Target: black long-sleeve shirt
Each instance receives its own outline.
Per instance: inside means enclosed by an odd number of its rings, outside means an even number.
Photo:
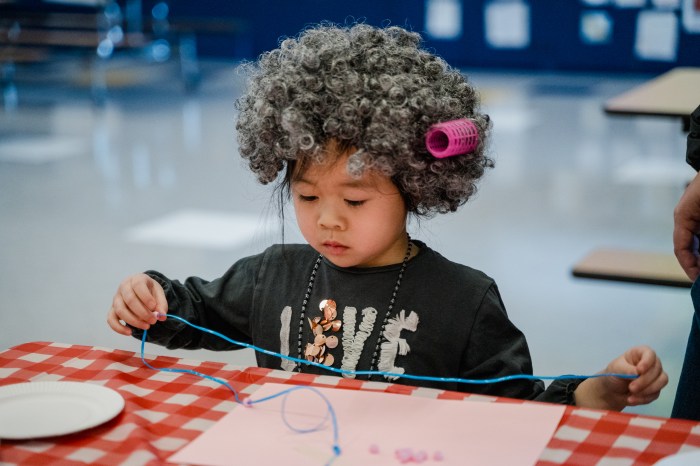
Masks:
[[[182,284],[153,271],[147,272],[165,288],[170,312],[193,323],[222,333],[233,339],[287,355],[304,358],[305,345],[314,341],[309,319],[322,315],[318,304],[325,299],[334,299],[342,326],[338,332],[326,331],[326,335],[335,335],[340,342],[336,348],[325,348],[334,358],[333,366],[350,370],[369,370],[401,264],[370,268],[340,268],[324,259],[319,266],[303,320],[300,313],[312,270],[319,254],[307,245],[276,245],[259,254],[239,260],[221,277],[211,281],[192,276]],[[483,379],[515,374],[532,374],[532,365],[526,338],[509,319],[494,280],[479,271],[450,261],[420,242],[414,241],[420,248],[419,254],[408,262],[392,312],[384,333],[378,359],[379,369],[387,372],[451,378]],[[542,380],[520,380],[483,385],[424,381],[400,378],[397,383],[559,403],[574,403],[572,392],[580,380],[554,381],[546,390]],[[173,318],[150,327],[148,340],[171,348],[229,350],[239,348],[213,335],[196,330]],[[294,362],[257,352],[258,366],[296,371]],[[326,373],[320,368],[302,365],[303,372]],[[133,335],[139,339],[142,333],[136,330]]]

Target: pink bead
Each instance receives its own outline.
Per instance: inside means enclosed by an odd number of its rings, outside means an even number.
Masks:
[[[411,462],[413,459],[413,455],[412,451],[408,448],[403,448],[401,449],[397,449],[395,452],[396,457],[399,462],[403,464]]]
[[[413,456],[413,460],[417,463],[421,463],[425,462],[428,458],[428,454],[424,451],[423,450],[416,452]]]
[[[441,451],[435,451],[433,455],[433,460],[437,462],[439,462],[443,461],[444,457]]]
[[[380,450],[379,449],[378,445],[374,444],[372,444],[371,446],[370,444],[369,450],[371,454],[378,454]]]

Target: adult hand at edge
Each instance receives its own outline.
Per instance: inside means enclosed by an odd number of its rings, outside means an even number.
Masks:
[[[698,254],[698,243],[695,236],[700,233],[700,174],[696,176],[687,187],[684,193],[681,197],[674,210],[674,230],[673,234],[674,252],[679,263],[690,279],[694,281],[700,274],[700,257]]]

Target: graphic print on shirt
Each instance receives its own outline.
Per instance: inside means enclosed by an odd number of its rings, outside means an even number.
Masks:
[[[363,317],[357,332],[355,331],[357,310],[353,307],[346,307],[343,312],[343,318],[344,324],[342,341],[344,354],[342,360],[341,369],[348,371],[355,371],[366,340],[371,333],[375,323],[377,314],[377,310],[371,307],[365,308],[362,312]],[[347,378],[355,378],[355,374],[342,374]]]
[[[290,306],[285,306],[280,317],[281,321],[280,336],[280,355],[289,356],[289,340],[292,309]],[[286,371],[293,371],[297,365],[293,361],[283,358],[281,361],[281,368]]]
[[[356,332],[357,308],[348,306],[343,311],[343,332],[342,341],[343,355],[340,369],[347,371],[355,371],[366,341],[370,335],[375,325],[378,312],[375,308],[369,307],[362,310],[362,319]],[[384,340],[381,345],[380,354],[377,368],[381,371],[399,374],[405,373],[404,368],[395,366],[395,362],[398,355],[405,356],[410,352],[410,347],[405,339],[401,337],[401,332],[405,330],[416,332],[419,321],[418,315],[412,310],[407,317],[404,309],[398,315],[388,320],[383,335]],[[289,356],[289,338],[291,330],[291,318],[292,310],[290,306],[285,306],[281,314],[280,343],[280,354]],[[287,359],[282,359],[281,368],[287,371],[293,371],[297,364]],[[342,374],[347,378],[355,378],[354,374]],[[399,376],[385,377],[390,380],[395,380]]]
[[[405,374],[404,368],[395,366],[395,360],[397,355],[405,356],[410,352],[410,348],[406,340],[400,336],[402,330],[416,331],[419,321],[418,315],[413,310],[406,318],[404,309],[397,316],[389,319],[386,326],[383,334],[384,340],[381,345],[380,357],[378,367],[378,371],[400,374]],[[389,380],[396,380],[399,376],[384,376]]]

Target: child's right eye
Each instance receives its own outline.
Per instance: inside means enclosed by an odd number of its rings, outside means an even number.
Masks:
[[[304,202],[311,202],[317,199],[317,196],[312,196],[298,195],[299,200],[303,201]]]

